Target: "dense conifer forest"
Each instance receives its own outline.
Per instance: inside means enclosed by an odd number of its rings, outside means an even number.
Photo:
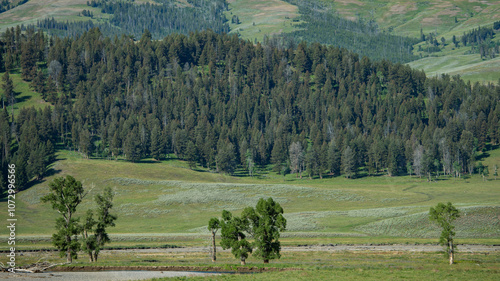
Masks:
[[[17,182],[20,187],[45,176],[48,164],[54,160],[54,148],[77,150],[86,158],[124,159],[137,162],[145,158],[163,159],[174,156],[189,161],[191,167],[200,166],[222,173],[234,173],[236,169],[252,174],[255,168],[271,169],[279,173],[295,172],[299,176],[318,177],[343,175],[350,178],[368,175],[386,174],[392,176],[411,174],[430,177],[437,174],[475,173],[477,153],[500,143],[500,86],[466,83],[457,77],[426,78],[424,73],[398,63],[371,60],[341,48],[302,42],[292,49],[240,40],[236,35],[217,34],[211,31],[195,32],[189,36],[174,34],[157,41],[146,31],[137,43],[127,36],[108,38],[97,28],[70,38],[49,37],[30,28],[24,34],[19,27],[7,31],[2,38],[1,66],[7,70],[2,79],[3,97],[0,118],[0,149],[2,164],[17,163]],[[17,71],[52,105],[43,109],[23,108],[13,117],[11,108],[17,102],[8,71]],[[6,188],[6,175],[2,175],[2,187]]]

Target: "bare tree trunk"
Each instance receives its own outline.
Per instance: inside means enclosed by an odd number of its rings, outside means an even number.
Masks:
[[[454,253],[453,242],[450,242],[449,248],[450,246],[449,253],[449,262],[451,266],[454,262]]]
[[[72,263],[71,249],[68,247],[67,252],[67,263]]]
[[[216,262],[216,247],[215,236],[215,232],[212,231],[212,262]]]

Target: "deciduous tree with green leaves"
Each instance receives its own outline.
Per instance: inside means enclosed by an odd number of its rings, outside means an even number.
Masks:
[[[53,244],[60,252],[61,257],[66,256],[68,263],[71,263],[73,258],[77,258],[77,253],[80,248],[80,243],[77,241],[72,239],[73,236],[78,235],[81,231],[81,227],[78,223],[79,218],[74,218],[73,216],[76,211],[77,206],[80,204],[85,195],[82,184],[73,177],[69,175],[66,178],[60,177],[53,180],[49,185],[51,193],[41,198],[41,201],[45,203],[50,202],[55,210],[63,217],[56,218],[56,226],[57,232],[52,237]]]
[[[279,258],[281,257],[280,252],[281,248],[279,239],[280,237],[280,232],[286,230],[286,220],[283,216],[283,209],[278,202],[275,202],[271,197],[266,200],[262,198],[258,201],[255,209],[251,207],[246,208],[243,212],[242,217],[247,218],[250,222],[250,232],[255,240],[254,244],[256,248],[254,255],[264,260],[264,263],[269,263],[269,260]]]
[[[429,213],[429,219],[434,222],[438,224],[443,229],[441,233],[440,240],[440,244],[446,247],[446,253],[449,258],[450,265],[454,263],[454,255],[455,251],[454,238],[455,235],[453,221],[460,217],[460,211],[454,207],[450,201],[446,204],[440,203],[435,207],[431,207]]]
[[[219,219],[217,218],[211,218],[209,221],[208,226],[208,230],[211,231],[212,237],[212,262],[215,262],[216,260],[216,246],[215,237],[217,232],[221,227],[221,223]]]
[[[98,207],[96,211],[97,219],[93,219],[94,212],[92,210],[88,210],[83,228],[83,250],[88,253],[90,262],[96,262],[100,251],[104,245],[111,241],[106,231],[106,228],[115,226],[114,222],[117,218],[117,216],[109,212],[113,205],[112,202],[114,196],[110,187],[106,187],[103,194],[99,194],[94,197]],[[92,231],[93,235],[89,235]]]
[[[244,232],[248,231],[249,225],[248,219],[234,216],[228,211],[224,210],[222,214],[221,229],[221,245],[223,249],[227,249],[231,248],[231,252],[235,257],[240,259],[241,265],[245,265],[248,257],[249,253],[252,253],[253,248],[250,242],[246,240],[246,236]]]

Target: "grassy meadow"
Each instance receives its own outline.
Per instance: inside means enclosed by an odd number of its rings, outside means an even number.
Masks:
[[[241,37],[252,41],[256,40],[262,42],[264,35],[270,35],[291,32],[297,29],[294,26],[301,22],[293,22],[293,19],[299,16],[298,11],[298,7],[283,1],[277,0],[266,1],[262,0],[253,0],[249,1],[243,0],[229,0],[229,11],[225,12],[226,17],[230,22],[231,32],[240,34]],[[233,15],[239,16],[240,24],[232,23],[231,19]]]
[[[89,193],[80,206],[77,216],[94,207],[93,196],[109,185],[115,192],[113,211],[119,216],[115,227],[108,229],[117,245],[130,246],[147,243],[155,246],[166,244],[193,245],[204,245],[208,243],[209,233],[205,226],[211,217],[220,216],[223,209],[239,214],[247,206],[254,206],[259,198],[273,197],[284,207],[288,230],[282,236],[285,244],[370,243],[436,243],[440,230],[427,220],[428,209],[440,202],[451,202],[460,209],[463,215],[456,223],[458,243],[475,243],[494,244],[500,242],[500,178],[494,180],[492,174],[486,182],[479,176],[465,177],[458,179],[441,176],[437,181],[431,182],[415,177],[389,177],[384,175],[354,179],[340,177],[319,179],[298,178],[294,175],[281,176],[271,172],[260,172],[257,176],[249,177],[242,173],[232,176],[218,174],[202,169],[190,170],[185,162],[174,159],[161,161],[145,160],[140,163],[132,163],[121,160],[85,159],[78,152],[62,150],[57,153],[57,160],[51,167],[50,176],[16,195],[17,234],[24,248],[50,248],[50,235],[54,231],[56,212],[47,205],[40,202],[40,198],[48,193],[48,183],[56,177],[70,175],[81,181]],[[484,162],[494,174],[492,166],[499,161],[497,148]],[[6,239],[7,229],[0,229],[0,240]],[[7,220],[7,213],[0,213],[0,220]],[[2,201],[0,207],[7,209],[7,202]]]

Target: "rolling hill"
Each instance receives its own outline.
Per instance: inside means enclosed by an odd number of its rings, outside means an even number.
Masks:
[[[459,36],[479,26],[491,26],[493,22],[500,20],[500,2],[492,0],[476,1],[463,0],[415,1],[400,0],[396,1],[378,0],[374,1],[342,0],[335,1],[325,0],[311,1],[314,7],[328,8],[337,15],[355,21],[375,21],[381,31],[400,36],[419,38],[421,33],[428,34],[432,33],[439,38],[443,37],[447,42],[451,42],[453,36]],[[302,18],[295,1],[228,0],[228,9],[225,13],[232,31],[239,34],[242,38],[254,41],[262,41],[265,35],[282,34],[299,30]],[[70,1],[66,0],[30,0],[25,4],[0,14],[0,30],[20,24],[36,24],[37,21],[52,17],[59,21],[85,21],[90,20],[96,24],[108,22],[113,15],[102,13],[101,9],[88,7],[85,0]],[[459,74],[465,79],[474,82],[497,82],[500,77],[500,65],[498,59],[482,60],[477,53],[469,54],[470,47],[455,49],[447,45],[441,52],[426,54],[420,59],[411,62],[410,66],[423,70],[430,75],[445,73],[453,75]],[[95,14],[92,19],[79,15],[84,8]],[[157,2],[150,0],[142,0],[133,2],[138,5]],[[179,6],[190,6],[188,1],[179,1]],[[234,15],[239,19],[236,23],[233,19]],[[492,41],[499,40],[497,35]],[[414,54],[418,46],[414,45]]]

